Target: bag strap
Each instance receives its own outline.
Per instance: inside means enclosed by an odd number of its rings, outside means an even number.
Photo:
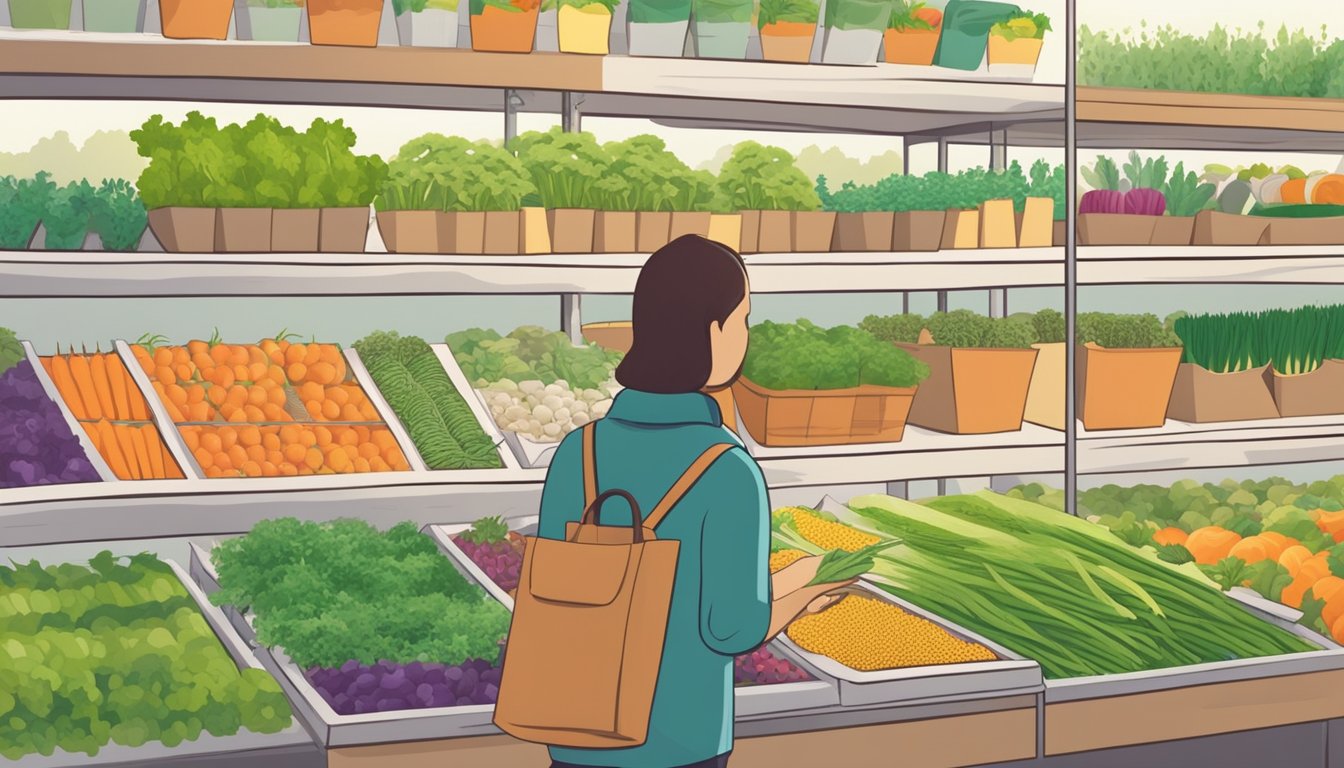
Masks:
[[[720,443],[707,448],[683,474],[656,505],[644,522],[644,526],[652,530],[656,528],[666,516],[694,485],[716,460],[736,445],[732,443]]]
[[[598,496],[597,471],[595,439],[596,420],[583,426],[583,474],[584,496],[584,509],[586,510],[593,506]]]
[[[690,490],[715,461],[734,447],[736,443],[721,443],[710,446],[689,466],[652,510],[649,516],[643,522],[643,527],[653,530],[658,526],[671,510]],[[584,506],[585,512],[596,505],[601,495],[603,502],[609,494],[598,494],[596,444],[596,420],[583,426],[583,464]],[[638,517],[638,509],[632,504],[632,508]]]

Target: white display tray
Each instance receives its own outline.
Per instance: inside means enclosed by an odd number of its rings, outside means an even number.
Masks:
[[[204,732],[194,741],[185,741],[174,747],[169,747],[156,740],[134,747],[109,743],[92,756],[58,750],[49,756],[34,754],[3,763],[14,768],[79,768],[85,766],[128,766],[175,765],[187,758],[208,755],[219,755],[223,758],[231,753],[245,753],[271,749],[311,747],[312,742],[308,734],[294,721],[284,730],[271,734],[263,734],[241,729],[233,736],[217,736]],[[205,594],[184,569],[174,561],[165,560],[195,603],[228,654],[240,668],[264,669],[262,664],[219,609],[210,604]]]
[[[783,632],[778,641],[793,653],[839,682],[840,702],[842,706],[865,706],[896,703],[909,704],[1038,693],[1042,690],[1043,678],[1040,666],[984,638],[864,582],[859,582],[852,590],[896,605],[904,610],[929,620],[956,637],[983,645],[999,657],[993,661],[921,666],[872,671],[856,670],[826,656],[805,651]]]
[[[304,675],[304,671],[287,656],[282,648],[266,648],[257,642],[251,614],[235,609],[229,611],[229,620],[253,649],[261,662],[281,683],[296,713],[318,744],[326,748],[495,734],[499,730],[492,724],[494,705],[470,705],[348,715],[337,714]],[[218,579],[207,550],[193,543],[191,547],[191,575],[208,594],[218,590]],[[456,561],[451,560],[462,574],[483,588],[488,587]]]
[[[1301,615],[1298,611],[1268,600],[1248,590],[1234,589],[1225,594],[1250,613],[1320,647],[1317,651],[1198,664],[1119,674],[1072,678],[1046,681],[1045,701],[1049,703],[1118,696],[1193,686],[1344,669],[1344,647],[1296,622]]]

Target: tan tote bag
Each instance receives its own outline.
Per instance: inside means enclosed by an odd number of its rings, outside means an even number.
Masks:
[[[527,538],[494,719],[496,726],[519,739],[550,745],[583,748],[625,748],[644,744],[660,666],[679,552],[679,541],[656,539],[655,528],[706,471],[732,444],[715,444],[697,458],[644,520],[634,498],[624,490],[597,491],[594,421],[583,428],[585,509],[579,523],[569,523],[566,540]],[[601,505],[617,496],[625,500],[634,513],[631,526],[600,526]]]

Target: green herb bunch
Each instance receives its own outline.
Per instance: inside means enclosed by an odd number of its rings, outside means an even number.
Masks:
[[[606,350],[594,344],[575,346],[564,332],[549,332],[537,326],[522,326],[503,337],[493,330],[471,329],[447,335],[446,341],[467,378],[477,386],[485,386],[503,380],[519,381],[538,380],[546,385],[564,379],[572,388],[597,389],[609,381],[616,366],[623,357],[620,353]]]
[[[1107,349],[1164,348],[1181,346],[1181,340],[1153,314],[1116,314],[1097,312],[1088,312],[1078,314],[1076,321],[1076,331],[1078,343],[1083,344],[1091,343]]]
[[[1271,37],[1262,22],[1256,30],[1244,31],[1215,26],[1203,36],[1184,33],[1169,25],[1153,29],[1141,28],[1137,36],[1129,32],[1095,32],[1085,25],[1079,29],[1078,81],[1081,85],[1214,93],[1329,98],[1344,98],[1344,40],[1330,40],[1323,27],[1319,35],[1300,30],[1290,32],[1285,25]]]
[[[509,623],[509,612],[464,577],[412,523],[401,523],[382,533],[360,519],[320,524],[286,518],[259,522],[248,535],[222,542],[212,553],[222,589],[211,597],[212,603],[252,609],[260,642],[281,647],[300,666],[338,667],[351,659],[368,665],[384,659],[400,664],[424,660],[456,665],[469,658],[495,659]]]
[[[903,351],[859,328],[841,325],[827,330],[805,320],[794,323],[765,322],[753,327],[750,344],[743,370],[745,378],[765,388],[777,390],[820,390],[843,389],[866,384],[895,387],[913,387],[928,376],[928,367]]]
[[[140,155],[151,160],[136,185],[147,209],[169,206],[311,208],[368,206],[386,178],[386,165],[379,157],[355,155],[356,134],[340,120],[315,119],[303,133],[261,113],[244,125],[231,124],[220,128],[215,120],[193,110],[178,126],[165,121],[161,115],[153,115],[142,127],[130,133]]]
[[[484,141],[473,142],[463,138],[430,133],[407,142],[389,164],[387,180],[374,205],[380,210],[490,211],[517,211],[524,196],[536,191],[530,174],[512,153]]]
[[[795,164],[794,157],[784,149],[762,145],[752,140],[738,144],[720,172],[717,183],[721,204],[731,210],[778,210],[811,211],[820,209],[821,203],[813,183]]]

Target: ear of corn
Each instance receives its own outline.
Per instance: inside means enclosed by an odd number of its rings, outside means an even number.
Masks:
[[[840,523],[825,519],[815,511],[804,507],[790,507],[779,510],[776,514],[783,516],[793,527],[801,537],[814,546],[826,551],[839,550],[852,553],[876,544],[881,540],[877,537]]]
[[[769,559],[769,569],[772,574],[803,558],[807,557],[809,553],[796,549],[783,549],[772,552]]]
[[[853,669],[864,671],[996,660],[995,654],[984,646],[955,637],[938,625],[886,601],[858,595],[848,595],[827,610],[799,618],[787,628],[788,637],[807,651],[827,656]]]

